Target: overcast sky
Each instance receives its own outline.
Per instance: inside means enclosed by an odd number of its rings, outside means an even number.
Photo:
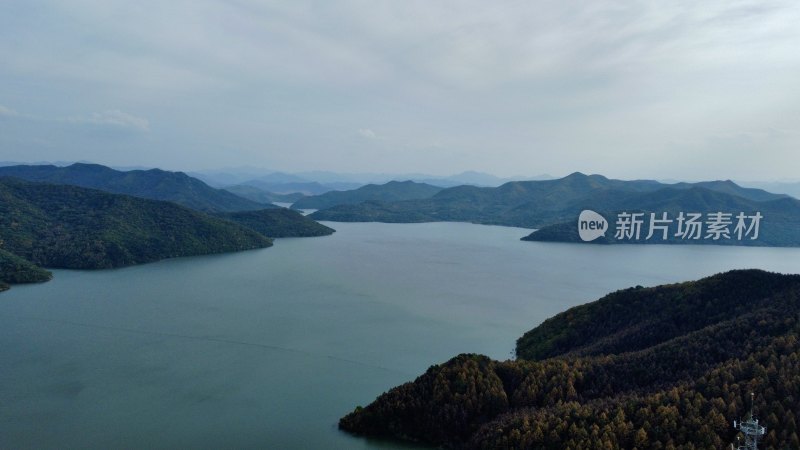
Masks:
[[[156,166],[178,171],[250,165],[284,171],[325,170],[345,172],[416,172],[450,174],[472,169],[503,176],[592,172],[620,178],[741,179],[800,179],[800,1],[783,1],[463,1],[298,1],[221,1],[7,0],[0,2],[0,161],[87,160],[111,165]]]

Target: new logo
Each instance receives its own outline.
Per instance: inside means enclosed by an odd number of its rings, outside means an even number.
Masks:
[[[581,240],[587,242],[592,241],[604,235],[608,228],[608,223],[603,216],[591,210],[584,210],[579,214],[578,225],[578,230]]]

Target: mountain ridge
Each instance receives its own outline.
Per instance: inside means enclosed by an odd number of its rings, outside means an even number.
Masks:
[[[429,221],[462,221],[486,224],[536,228],[555,223],[577,214],[580,210],[574,210],[581,201],[611,193],[645,193],[667,188],[688,189],[694,186],[689,184],[673,186],[650,180],[627,181],[610,179],[600,175],[587,175],[576,172],[560,179],[536,181],[512,181],[495,188],[470,186],[465,185],[444,189],[427,199],[407,200],[392,202],[367,202],[356,205],[341,205],[314,212],[311,217],[318,220],[345,221],[422,222]],[[755,196],[760,199],[772,197],[776,199],[785,197],[756,190],[741,189],[740,193],[746,198]],[[595,209],[600,207],[583,202],[586,208]],[[714,183],[703,188],[718,186]],[[726,184],[725,189],[732,189]]]
[[[244,210],[257,210],[275,206],[251,201],[224,190],[212,188],[203,182],[182,172],[172,172],[159,169],[120,171],[97,164],[75,163],[69,166],[61,167],[50,165],[29,165],[0,167],[0,176],[10,176],[30,181],[69,185],[102,190],[108,192],[156,200],[171,201],[201,211],[215,211],[226,212]]]
[[[579,202],[571,204],[562,213],[552,216],[555,223],[543,227],[522,238],[527,241],[583,243],[578,234],[578,212],[587,208],[597,212],[608,219],[609,229],[605,235],[591,242],[597,244],[703,244],[769,246],[800,246],[800,201],[788,196],[781,196],[770,200],[756,201],[697,186],[686,188],[664,188],[653,192],[637,193],[612,191],[600,192]],[[677,225],[674,220],[680,212],[717,212],[734,214],[742,212],[749,214],[762,213],[758,239],[685,240],[676,237]],[[644,232],[640,239],[615,239],[614,234],[614,218],[619,212],[635,213],[643,212],[647,218],[648,213],[666,213],[673,221],[670,225],[668,239],[646,240],[647,228],[643,227]],[[628,207],[636,204],[635,208]]]
[[[552,449],[665,448],[687,449],[724,448],[737,439],[731,421],[745,416],[750,406],[750,392],[756,392],[756,407],[768,432],[761,443],[765,449],[795,448],[800,442],[797,431],[800,360],[800,277],[752,270],[733,270],[694,281],[645,288],[638,286],[613,292],[597,300],[559,313],[525,334],[517,342],[517,360],[495,361],[483,355],[461,354],[444,363],[432,366],[416,379],[387,391],[366,407],[359,407],[340,420],[340,429],[360,435],[393,438],[452,448],[537,448]]]
[[[277,194],[252,185],[239,184],[239,185],[224,186],[223,189],[243,198],[263,204],[282,203],[293,203],[305,197],[305,195],[298,192],[287,194]]]
[[[419,183],[409,180],[404,181],[392,181],[382,184],[368,184],[353,190],[345,191],[331,191],[319,195],[303,198],[294,203],[291,207],[301,209],[322,209],[344,204],[356,204],[366,201],[393,201],[419,199],[432,197],[443,189],[439,187],[423,183]]]
[[[144,263],[177,256],[189,256],[264,248],[272,245],[272,241],[253,230],[171,202],[146,199],[75,186],[31,182],[9,177],[0,177],[0,237],[4,249],[39,266],[58,268],[81,269],[112,268]]]

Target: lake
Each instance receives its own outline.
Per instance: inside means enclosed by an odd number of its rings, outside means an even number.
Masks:
[[[591,301],[611,291],[635,285],[652,285],[694,279],[734,268],[760,268],[782,272],[800,272],[800,249],[697,246],[622,245],[614,246],[521,242],[530,230],[459,223],[397,224],[361,223],[325,223],[338,231],[332,237],[279,239],[272,248],[232,254],[176,259],[122,269],[99,271],[54,271],[55,279],[42,285],[16,286],[0,295],[0,448],[411,448],[400,444],[353,437],[336,430],[338,418],[397,384],[412,380],[430,366],[463,352],[482,353],[498,359],[509,359],[516,339],[541,321],[569,307]]]

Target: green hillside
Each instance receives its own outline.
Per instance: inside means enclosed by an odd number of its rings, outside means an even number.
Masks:
[[[780,197],[774,200],[755,201],[699,187],[687,189],[667,188],[648,193],[605,192],[597,194],[568,207],[569,215],[562,214],[555,218],[561,222],[543,227],[521,239],[529,241],[556,242],[582,242],[578,234],[578,213],[584,209],[591,209],[602,214],[609,223],[609,229],[604,236],[590,242],[604,244],[702,244],[768,246],[800,246],[800,201],[789,197]],[[687,240],[676,236],[678,224],[675,220],[680,212],[698,212],[705,213],[717,211],[735,214],[742,212],[748,215],[761,214],[758,239],[738,238],[713,240],[709,239]],[[644,213],[645,222],[639,239],[615,239],[615,223],[618,213],[623,212],[631,213]],[[647,240],[650,213],[661,214],[666,212],[671,220],[666,240],[660,235]],[[735,228],[735,218],[729,229],[732,233]]]
[[[335,230],[319,223],[295,211],[285,208],[277,208],[255,211],[247,211],[231,213],[221,213],[217,216],[239,224],[254,230],[266,236],[273,238],[296,237],[308,237],[331,235]]]
[[[730,182],[714,182],[694,184],[685,183],[670,185],[648,180],[625,181],[609,179],[604,176],[575,173],[557,180],[510,182],[495,188],[461,186],[445,189],[427,199],[396,201],[376,201],[354,205],[340,205],[318,211],[311,215],[312,219],[351,222],[364,221],[401,222],[460,221],[487,224],[539,228],[576,218],[581,210],[609,211],[621,208],[634,209],[647,209],[635,201],[648,201],[648,195],[658,191],[673,192],[693,191],[699,188],[719,194],[716,199],[726,203],[741,199],[747,202],[788,199],[782,196],[755,189],[744,189]],[[711,202],[708,207],[714,208],[722,206]]]
[[[48,281],[53,277],[51,273],[7,251],[0,248],[0,284],[5,285],[7,290],[8,284],[34,283]]]
[[[770,450],[798,448],[800,401],[800,276],[775,274],[756,270],[734,271],[692,282],[647,288],[637,287],[615,292],[597,301],[562,312],[524,335],[517,343],[518,360],[499,362],[480,355],[461,355],[441,365],[435,365],[417,379],[388,391],[366,407],[360,407],[340,420],[340,428],[357,434],[405,439],[449,447],[485,449],[504,448],[561,449],[723,449],[737,438],[731,423],[748,415],[750,392],[756,393],[755,411],[768,430],[760,448]]]
[[[263,204],[270,204],[274,202],[285,203],[293,203],[307,196],[298,192],[286,194],[273,193],[255,186],[243,184],[240,185],[228,186],[223,189],[243,198]]]
[[[368,201],[376,201],[387,202],[429,198],[441,191],[441,187],[410,181],[391,181],[382,185],[370,184],[352,190],[342,191],[332,191],[298,200],[292,207],[300,209],[321,209],[328,208],[338,205],[352,205]]]
[[[749,200],[760,201],[769,201],[789,197],[785,194],[777,194],[763,190],[763,189],[743,187],[730,180],[719,181],[711,181],[692,183],[678,183],[669,185],[669,187],[681,189],[690,189],[694,187],[703,187],[713,191],[729,194],[745,198]]]
[[[10,176],[31,181],[71,185],[102,190],[108,192],[150,199],[170,201],[201,211],[234,211],[263,209],[270,206],[245,199],[225,190],[212,188],[203,182],[180,172],[171,172],[158,169],[122,171],[115,170],[101,165],[77,163],[66,167],[60,167],[49,165],[25,165],[0,167],[0,176]]]
[[[37,265],[55,268],[92,269],[117,267],[154,261],[165,258],[235,251],[267,247],[272,244],[268,238],[248,228],[186,208],[171,202],[149,200],[73,186],[33,183],[11,178],[0,178],[0,235],[4,249]]]

